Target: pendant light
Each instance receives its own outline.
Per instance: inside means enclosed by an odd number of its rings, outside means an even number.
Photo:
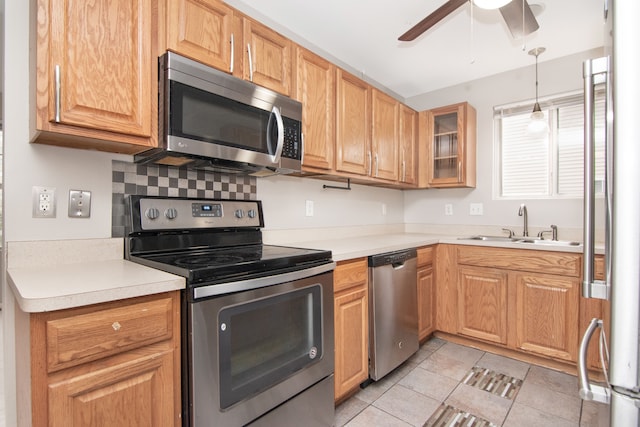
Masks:
[[[505,5],[511,1],[513,0],[473,0],[473,3],[478,7],[484,9],[497,9]]]
[[[535,56],[536,60],[535,66],[536,78],[536,99],[527,129],[528,133],[533,136],[543,136],[549,132],[549,127],[548,122],[545,118],[544,114],[541,110],[538,100],[538,56],[546,50],[544,47],[538,47],[529,51],[528,54]]]

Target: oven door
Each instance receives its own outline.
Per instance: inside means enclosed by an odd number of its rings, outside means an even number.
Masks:
[[[191,336],[189,348],[190,405],[192,426],[224,425],[244,425],[332,374],[334,369],[333,316],[333,272],[327,272],[313,277],[195,302],[189,305]]]

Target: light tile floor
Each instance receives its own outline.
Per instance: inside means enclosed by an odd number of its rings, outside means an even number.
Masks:
[[[335,427],[386,426],[423,426],[438,407],[444,403],[488,421],[497,426],[512,427],[538,427],[591,426],[608,427],[608,406],[593,402],[584,402],[578,396],[578,380],[573,376],[434,338],[422,345],[418,352],[406,362],[380,381],[370,384],[336,408]],[[475,365],[523,380],[522,386],[512,400],[502,397],[463,383],[464,378]]]

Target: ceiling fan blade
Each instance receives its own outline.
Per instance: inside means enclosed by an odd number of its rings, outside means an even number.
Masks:
[[[443,19],[464,4],[468,2],[468,0],[449,0],[444,4],[410,29],[398,38],[399,41],[411,41],[415,39],[423,33]]]
[[[499,9],[513,37],[517,39],[525,36],[535,31],[540,27],[527,1],[525,0],[513,0]],[[523,26],[523,6],[524,8],[524,29]]]

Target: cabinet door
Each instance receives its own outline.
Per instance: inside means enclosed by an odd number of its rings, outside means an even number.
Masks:
[[[166,37],[167,49],[226,72],[233,72],[232,38],[234,43],[242,43],[242,34],[233,34],[233,9],[218,0],[173,0],[167,2]]]
[[[371,141],[373,156],[373,169],[372,176],[391,181],[396,181],[398,178],[398,136],[399,114],[399,102],[387,95],[376,89],[372,89],[372,136]]]
[[[476,125],[475,110],[465,102],[437,109],[430,111],[428,128],[430,132],[429,144],[430,148],[429,152],[430,162],[429,185],[433,187],[475,187],[475,129]]]
[[[368,329],[369,324],[368,313],[368,278],[367,261],[364,257],[356,260],[339,262],[334,272],[334,293],[335,363],[335,401],[339,400],[368,378],[368,362],[369,338]]]
[[[292,65],[292,44],[290,40],[261,24],[246,17],[243,20],[243,41],[247,60],[244,64],[243,69],[244,79],[252,81],[257,84],[268,88],[288,96],[292,94],[291,85],[292,77],[291,73]]]
[[[415,111],[404,105],[400,105],[399,130],[399,181],[403,183],[415,185],[418,181],[417,172],[417,123],[418,115]]]
[[[417,272],[417,293],[418,315],[419,339],[422,340],[435,330],[435,305],[434,307],[435,294],[433,268],[430,266],[419,268]]]
[[[367,287],[359,286],[335,296],[335,399],[338,400],[368,378],[368,308]]]
[[[90,2],[63,0],[38,0],[37,105],[37,128],[43,131],[76,136],[74,142],[42,141],[75,147],[107,149],[98,145],[81,145],[76,137],[91,138],[147,146],[157,145],[157,68],[152,50],[152,2],[148,0],[98,0]],[[135,148],[111,151],[136,152]]]
[[[518,273],[515,277],[516,299],[516,347],[523,350],[560,359],[571,361],[577,361],[578,337],[579,279],[547,275]]]
[[[146,352],[138,351],[140,357],[115,365],[107,366],[98,362],[93,362],[94,368],[80,375],[67,377],[51,382],[48,387],[49,401],[49,426],[74,426],[91,425],[114,426],[172,426],[178,424],[178,417],[174,417],[173,375],[173,350],[152,351],[153,347],[148,347]]]
[[[341,172],[353,173],[360,175],[370,175],[372,168],[372,157],[370,141],[370,86],[356,77],[338,68],[337,73],[337,98],[336,121],[337,130],[336,137],[336,171]]]
[[[334,169],[335,128],[335,66],[322,58],[301,47],[297,47],[296,62],[296,99],[302,103],[303,109],[302,115],[304,142],[303,170],[314,171],[318,169],[325,171]]]
[[[463,267],[459,269],[458,292],[458,323],[459,333],[477,338],[502,344],[507,344],[507,290],[508,276],[506,272],[492,269]]]

